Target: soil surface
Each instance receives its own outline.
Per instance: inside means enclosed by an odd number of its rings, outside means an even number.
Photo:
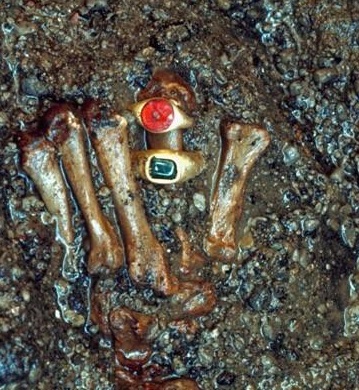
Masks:
[[[197,319],[198,331],[193,335],[186,335],[167,327],[159,328],[155,336],[152,360],[168,368],[168,376],[193,378],[202,389],[359,389],[359,267],[356,263],[359,253],[359,156],[358,152],[359,130],[359,3],[355,1],[275,0],[148,1],[82,0],[57,1],[45,0],[1,0],[0,5],[0,197],[0,389],[114,389],[112,345],[88,319],[91,282],[86,270],[86,230],[81,214],[74,203],[81,275],[71,283],[61,278],[63,248],[56,238],[56,229],[34,185],[21,168],[17,138],[54,102],[69,101],[79,104],[92,96],[128,118],[132,147],[141,147],[144,132],[126,109],[157,68],[168,68],[176,71],[194,88],[199,105],[195,117],[195,126],[184,134],[186,150],[202,150],[208,165],[200,176],[181,185],[160,186],[138,181],[151,227],[171,258],[178,255],[180,247],[174,228],[182,227],[189,236],[193,247],[201,253],[206,228],[213,177],[220,149],[219,124],[223,118],[237,118],[244,122],[261,124],[270,132],[271,144],[252,171],[246,192],[244,212],[237,225],[240,233],[238,260],[230,264],[213,258],[204,265],[203,276],[215,285],[218,302],[211,314]],[[105,280],[108,288],[118,292],[117,303],[147,314],[166,310],[166,299],[132,285],[124,270],[116,278]],[[106,213],[112,218],[113,210],[108,192],[102,186],[101,177],[94,176],[98,197]]]

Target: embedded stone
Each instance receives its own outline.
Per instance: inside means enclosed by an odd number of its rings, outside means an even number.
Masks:
[[[149,172],[151,177],[154,179],[161,179],[172,180],[176,178],[177,174],[177,167],[176,163],[172,160],[168,159],[153,157],[150,162]]]

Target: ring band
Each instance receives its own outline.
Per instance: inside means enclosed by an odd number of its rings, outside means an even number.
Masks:
[[[158,98],[151,98],[136,103],[130,106],[129,108],[133,113],[140,124],[148,131],[152,133],[165,133],[173,130],[186,129],[193,126],[193,118],[189,117],[178,105],[176,101],[172,99]]]
[[[156,184],[167,184],[180,183],[188,180],[196,176],[201,173],[205,165],[205,162],[201,152],[197,151],[196,152],[174,151],[162,149],[149,149],[151,150],[137,151],[132,151],[131,153],[132,165],[136,174],[142,178]]]

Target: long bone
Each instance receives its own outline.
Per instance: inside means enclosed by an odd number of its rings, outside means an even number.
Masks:
[[[128,145],[127,123],[125,119],[118,115],[114,115],[107,119],[101,117],[94,103],[84,108],[84,113],[91,137],[94,146],[107,184],[111,191],[118,217],[125,247],[127,261],[131,278],[140,285],[148,286],[165,295],[173,295],[178,289],[178,279],[171,274],[162,247],[154,236],[146,219],[145,212],[140,199],[132,171],[130,153]]]
[[[269,144],[270,140],[268,132],[261,127],[256,125],[225,121],[221,125],[221,133],[222,148],[210,207],[209,226],[208,234],[204,241],[204,249],[209,256],[225,260],[232,260],[236,254],[237,246],[237,235],[236,228],[242,213],[244,201],[244,193],[249,174],[254,164]]]
[[[45,204],[48,211],[55,217],[57,225],[58,238],[65,246],[66,251],[63,262],[62,273],[65,278],[70,279],[74,277],[78,272],[77,264],[73,246],[74,240],[74,232],[72,224],[72,219],[67,188],[63,178],[59,164],[56,157],[56,151],[53,145],[47,140],[37,134],[25,133],[20,136],[20,146],[22,153],[22,165],[24,170],[31,178],[35,184]]]
[[[78,203],[85,219],[90,239],[90,250],[87,267],[90,273],[95,273],[103,269],[116,270],[123,265],[123,248],[113,228],[107,219],[103,214],[98,203],[92,181],[85,146],[85,140],[83,130],[80,121],[74,113],[72,107],[66,104],[63,104],[53,107],[48,110],[44,118],[44,124],[48,137],[58,148],[61,154],[64,169],[68,178]]]

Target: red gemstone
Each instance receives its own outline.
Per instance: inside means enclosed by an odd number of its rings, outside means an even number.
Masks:
[[[161,98],[158,98],[149,100],[143,107],[141,113],[141,117],[142,125],[149,131],[154,133],[158,133],[165,132],[169,128],[172,123],[174,119],[174,110],[172,104],[168,100]]]

